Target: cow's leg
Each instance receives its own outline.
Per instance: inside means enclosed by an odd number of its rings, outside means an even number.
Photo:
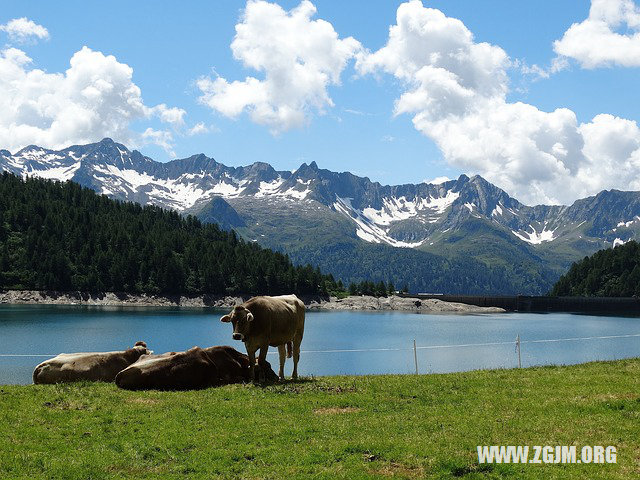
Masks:
[[[245,344],[247,352],[247,354],[249,362],[249,370],[250,368],[249,377],[252,382],[256,381],[255,380],[255,353],[257,349],[256,347],[250,347]]]
[[[300,356],[300,347],[302,339],[300,338],[294,338],[293,345],[293,362],[294,366],[293,368],[292,379],[297,379],[298,376],[297,369],[298,364]]]
[[[259,371],[259,378],[260,382],[264,382],[265,380],[265,376],[264,367],[265,369],[266,356],[268,351],[269,345],[267,344],[260,347],[260,351],[258,359]]]
[[[279,356],[279,376],[280,380],[284,380],[284,367],[286,360],[286,353],[285,344],[283,344],[278,346]]]

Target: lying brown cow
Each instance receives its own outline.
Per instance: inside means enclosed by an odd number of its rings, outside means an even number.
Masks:
[[[279,378],[284,380],[284,366],[286,358],[291,358],[293,349],[293,360],[294,366],[292,375],[293,379],[297,378],[297,369],[300,353],[300,345],[304,334],[305,307],[302,301],[294,295],[272,297],[266,296],[254,297],[242,304],[234,307],[233,312],[220,318],[221,322],[231,322],[233,326],[233,339],[244,341],[252,370],[251,374],[253,379],[253,367],[255,360],[255,352],[260,349],[258,364],[262,365],[265,361],[269,346],[278,346],[280,364],[279,369]]]
[[[199,389],[231,383],[236,383],[248,381],[250,373],[248,357],[229,346],[217,346],[203,349],[198,346],[184,352],[171,352],[160,355],[153,355],[143,356],[135,363],[118,373],[115,380],[117,386],[125,389],[136,390],[150,389],[171,390]],[[273,379],[278,378],[268,365],[268,369]]]
[[[119,372],[135,362],[143,355],[151,353],[145,342],[139,341],[130,349],[124,351],[81,353],[61,354],[40,364],[33,370],[33,384],[50,384],[85,380],[90,381],[112,382]]]

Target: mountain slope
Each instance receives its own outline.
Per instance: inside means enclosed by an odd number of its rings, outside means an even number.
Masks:
[[[31,145],[14,154],[0,150],[0,168],[22,176],[34,176],[74,181],[113,198],[154,205],[196,215],[204,221],[218,223],[227,229],[235,229],[246,239],[290,254],[293,260],[301,263],[312,262],[345,281],[364,279],[392,281],[397,285],[408,284],[412,290],[475,293],[545,293],[572,262],[607,246],[617,245],[638,237],[640,230],[640,192],[605,191],[567,206],[549,205],[525,206],[481,177],[461,175],[458,179],[436,184],[425,183],[388,186],[346,172],[340,173],[318,168],[316,163],[302,164],[295,172],[277,171],[261,161],[245,167],[228,167],[202,154],[165,163],[156,162],[107,138],[97,143],[53,151]]]
[[[593,255],[573,264],[567,273],[561,277],[555,285],[551,293],[558,296],[589,296],[628,297],[640,295],[640,245],[633,240],[628,243],[617,247],[599,251]]]
[[[310,266],[294,267],[286,256],[238,239],[235,233],[222,231],[214,224],[204,224],[192,217],[183,218],[175,212],[153,207],[115,201],[71,182],[62,184],[41,179],[21,179],[6,172],[0,175],[0,289],[55,290],[59,291],[128,292],[154,294],[219,294],[258,293],[278,294],[295,292],[301,294],[321,294],[331,279]]]

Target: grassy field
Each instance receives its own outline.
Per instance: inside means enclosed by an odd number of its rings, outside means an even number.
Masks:
[[[81,384],[50,386],[0,386],[0,478],[100,479],[105,478],[287,478],[514,478],[640,478],[640,359],[570,366],[486,371],[439,375],[403,376],[327,377],[269,386],[237,385],[192,392],[132,392],[120,390],[110,384]],[[578,456],[583,445],[617,446],[617,464],[478,464],[476,445],[577,445]]]

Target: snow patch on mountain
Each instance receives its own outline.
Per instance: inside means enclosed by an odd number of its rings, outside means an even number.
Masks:
[[[518,238],[524,241],[533,245],[537,245],[546,242],[550,242],[556,239],[554,235],[555,230],[547,230],[545,225],[541,231],[537,232],[533,226],[529,225],[531,232],[523,231],[520,233],[516,231],[511,232]]]
[[[178,184],[174,184],[169,187],[156,182],[148,194],[150,198],[158,203],[168,203],[174,208],[179,210],[191,207],[197,202],[210,197],[214,194],[213,190],[206,191],[192,185]]]
[[[613,248],[615,248],[621,245],[623,245],[628,242],[626,242],[620,238],[616,238],[613,242]]]
[[[139,187],[154,183],[158,181],[152,176],[145,172],[141,173],[135,170],[129,169],[121,169],[114,165],[106,165],[104,166],[95,166],[94,171],[99,173],[116,177],[124,181],[134,192],[138,190]]]
[[[424,240],[413,243],[403,242],[390,237],[387,232],[375,224],[371,223],[370,219],[364,216],[356,209],[352,205],[352,198],[343,198],[336,196],[336,201],[333,205],[335,210],[344,214],[350,218],[357,225],[356,235],[360,238],[370,243],[385,243],[395,247],[410,248],[414,248],[423,244]]]
[[[34,169],[30,169],[23,174],[26,175],[31,175],[36,176],[40,178],[63,181],[67,181],[71,179],[74,175],[76,171],[80,168],[81,164],[79,162],[68,166],[61,166],[57,167],[49,168],[45,170]]]
[[[625,241],[619,238],[615,238],[613,242],[613,248],[614,248],[618,246],[623,245],[626,243]]]
[[[220,182],[216,184],[209,190],[211,193],[219,195],[226,198],[230,198],[237,197],[245,189],[240,186],[233,183],[228,183],[224,181],[220,181]]]
[[[260,198],[276,193],[281,186],[284,182],[284,179],[282,177],[278,177],[278,178],[270,182],[263,182],[265,181],[260,182],[258,191],[255,195],[255,197]]]
[[[446,195],[442,197],[437,197],[417,198],[413,200],[408,200],[405,196],[397,197],[388,197],[382,199],[383,207],[378,210],[371,207],[364,208],[360,214],[376,225],[387,226],[394,222],[408,219],[416,216],[425,211],[431,210],[428,214],[429,218],[428,222],[433,223],[437,222],[441,216],[446,210],[459,196],[459,192],[447,191]]]
[[[383,198],[383,207],[379,210],[369,207],[365,208],[362,212],[362,215],[370,221],[378,225],[388,225],[395,221],[411,218],[417,214],[415,202],[409,202],[405,197],[395,198]]]
[[[637,216],[633,219],[626,222],[623,221],[618,223],[617,226],[618,227],[624,227],[629,228],[631,225],[639,220],[640,220],[640,217]]]
[[[273,195],[288,198],[293,198],[299,200],[304,200],[311,192],[311,190],[307,188],[306,190],[302,191],[292,188],[282,192],[278,192]]]

